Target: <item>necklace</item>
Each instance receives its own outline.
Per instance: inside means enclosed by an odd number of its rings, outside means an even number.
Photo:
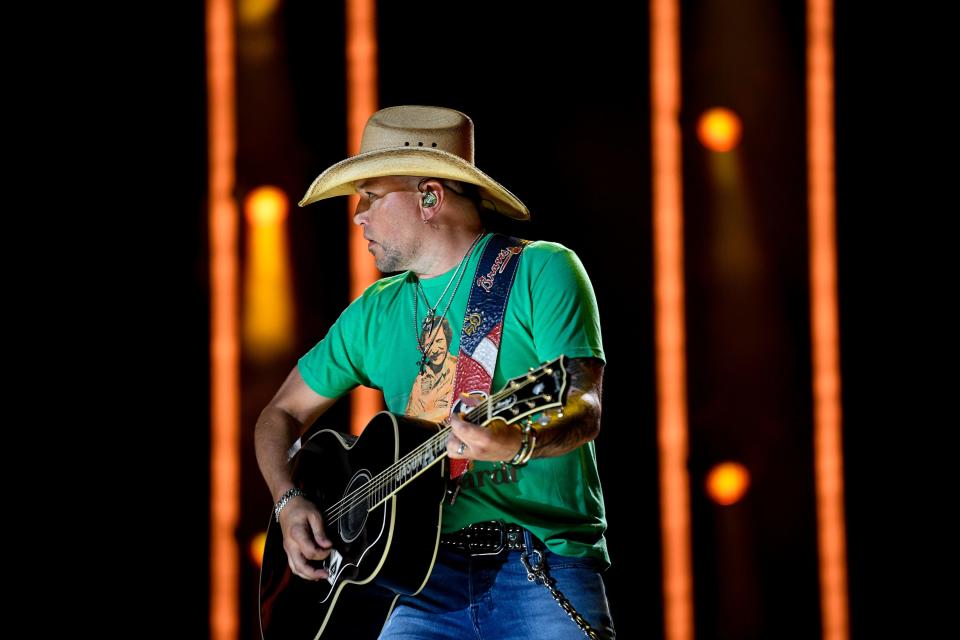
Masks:
[[[436,328],[445,316],[450,307],[465,274],[467,260],[476,245],[483,236],[482,230],[473,241],[467,250],[437,301],[437,303],[431,307],[418,277],[414,294],[414,323],[418,350],[421,356],[417,362],[421,376],[425,373],[426,364],[429,359],[428,354],[438,334]],[[427,309],[427,313],[420,327],[417,326],[418,304],[419,297],[418,293],[423,296]],[[458,280],[441,314],[436,316],[436,311],[454,279]]]
[[[418,278],[416,283],[417,289],[422,296],[427,307],[427,314],[424,323],[425,327],[428,322],[432,325],[434,319],[436,315],[436,310],[443,299],[446,293],[460,269],[463,262],[461,259],[461,264],[459,264],[456,271],[451,276],[445,288],[439,297],[436,304],[432,306],[430,305],[426,295],[422,288],[420,279]]]

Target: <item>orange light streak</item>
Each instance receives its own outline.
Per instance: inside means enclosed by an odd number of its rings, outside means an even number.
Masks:
[[[679,8],[676,0],[652,0],[651,6],[651,96],[653,157],[652,162],[655,320],[658,400],[658,439],[659,443],[665,637],[669,640],[693,640],[691,536],[689,492],[690,483],[686,467],[688,447],[688,420],[686,407],[685,330],[683,263],[683,228],[681,142],[679,126],[680,90]]]
[[[239,548],[234,534],[239,520],[239,344],[238,317],[238,209],[232,195],[235,182],[236,126],[234,4],[226,0],[208,0],[206,7],[207,29],[207,69],[209,144],[209,238],[211,305],[211,427],[210,626],[211,639],[232,640],[239,636]]]
[[[807,5],[807,82],[809,206],[809,252],[811,303],[811,327],[814,417],[814,450],[822,627],[824,640],[848,640],[849,626],[842,446],[841,378],[840,374],[835,201],[833,47],[832,0],[808,0]]]
[[[347,119],[349,155],[356,155],[359,151],[362,132],[367,119],[377,110],[378,76],[376,26],[376,0],[348,0],[346,7]],[[351,221],[359,198],[351,195],[348,199],[348,214],[350,221],[348,234],[350,283],[350,300],[360,296],[366,287],[380,277],[367,248],[361,229]],[[378,391],[360,386],[351,395],[351,433],[359,434],[367,422],[383,405]]]

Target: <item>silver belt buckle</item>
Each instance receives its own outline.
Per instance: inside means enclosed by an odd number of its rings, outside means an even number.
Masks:
[[[476,551],[470,550],[471,555],[476,556],[497,555],[504,549],[504,525],[502,521],[494,521],[491,523],[485,523],[485,526],[496,523],[499,531],[499,543],[495,549],[487,551]],[[468,543],[469,547],[474,543]]]

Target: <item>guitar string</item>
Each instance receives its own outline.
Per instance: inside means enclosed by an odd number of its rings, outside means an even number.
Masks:
[[[325,515],[329,519],[338,519],[375,493],[379,498],[372,504],[378,503],[384,498],[380,498],[380,491],[387,487],[386,496],[393,495],[400,487],[389,488],[389,484],[398,482],[395,477],[396,473],[410,460],[422,456],[426,449],[445,449],[445,445],[441,442],[451,427],[445,429],[431,437],[400,460],[385,469],[369,482],[359,487],[336,503],[332,504]],[[549,367],[549,365],[542,370],[542,374],[531,378],[526,378],[515,386],[508,385],[498,393],[493,395],[469,412],[466,417],[471,421],[485,413],[490,405],[539,380]],[[414,476],[441,460],[446,453],[434,453],[435,459],[414,474]],[[399,481],[401,488],[410,478]]]
[[[352,509],[363,500],[368,500],[370,496],[376,494],[379,498],[372,504],[378,504],[384,497],[380,497],[380,491],[387,487],[386,498],[393,494],[408,482],[411,478],[402,479],[397,487],[389,488],[389,484],[398,482],[395,478],[396,473],[412,459],[422,456],[426,449],[437,449],[433,452],[436,457],[429,464],[413,473],[414,477],[443,458],[445,454],[436,452],[446,448],[442,441],[450,428],[446,429],[433,436],[392,465],[385,469],[368,483],[359,487],[336,503],[330,506],[327,513],[332,514],[338,511],[336,518],[342,517],[344,512]],[[489,397],[467,414],[468,421],[472,421],[486,412],[489,417],[489,406],[552,373],[555,369],[566,371],[562,358],[547,364],[534,374],[529,374],[520,382],[513,380],[500,391]],[[543,394],[524,401],[528,403],[537,398],[543,397]],[[563,389],[565,382],[561,382],[558,388]],[[517,402],[510,406],[517,406]],[[562,396],[562,392],[556,395]]]
[[[383,470],[369,482],[363,485],[330,506],[324,516],[333,523],[362,502],[369,501],[370,496],[375,495],[379,498],[373,504],[379,503],[383,498],[379,495],[383,489],[387,489],[386,497],[397,491],[398,487],[390,488],[389,484],[396,483],[401,487],[410,478],[397,480],[395,476],[408,462],[421,457],[429,449],[435,458],[430,463],[417,470],[414,476],[443,459],[447,452],[438,453],[442,442],[451,428],[447,427],[429,438],[402,458]],[[527,378],[516,386],[507,386],[500,392],[488,398],[465,415],[469,422],[484,415],[493,404],[540,379],[538,376],[532,380]]]
[[[445,427],[399,460],[386,468],[368,483],[359,487],[328,508],[326,516],[331,521],[335,521],[364,501],[368,501],[371,495],[377,494],[395,480],[396,472],[409,461],[422,455],[427,450],[445,448],[444,440],[451,427]],[[523,388],[527,384],[521,384],[516,387],[507,386],[499,393],[488,398],[472,410],[467,413],[466,418],[471,421],[486,413],[488,406],[497,401]],[[443,459],[445,451],[436,456],[431,465]]]
[[[378,495],[381,490],[387,488],[390,483],[395,481],[395,475],[405,463],[416,457],[422,456],[426,450],[439,450],[441,446],[446,447],[442,442],[452,427],[445,427],[432,436],[395,463],[387,467],[367,483],[359,487],[339,501],[330,505],[325,515],[325,519],[330,522],[335,522],[352,510],[358,505],[369,500],[371,495]],[[443,459],[447,451],[435,455],[435,459],[431,461],[431,465]],[[470,412],[467,417],[475,417]]]
[[[445,438],[452,427],[445,427],[396,463],[385,469],[382,473],[344,498],[327,512],[327,521],[335,522],[361,504],[366,503],[365,511],[368,510],[397,491],[414,477],[443,459],[447,454]],[[401,470],[411,459],[421,458],[427,449],[431,450],[432,458],[428,464],[414,470],[405,472]],[[401,477],[397,479],[398,472]]]
[[[448,427],[424,442],[395,463],[385,469],[369,482],[359,487],[336,503],[330,505],[325,516],[338,519],[347,511],[351,510],[360,503],[375,494],[379,496],[379,492],[391,483],[397,482],[394,475],[412,459],[422,456],[427,449],[441,450],[441,442],[450,429]],[[492,404],[539,380],[546,375],[550,375],[554,363],[548,363],[532,378],[528,376],[519,383],[514,380],[506,386],[499,392],[489,397],[467,414],[467,418],[472,421],[486,413]],[[435,459],[422,469],[418,470],[417,474],[441,460],[445,454],[438,454],[434,451]],[[388,489],[387,496],[397,492],[398,488]],[[564,367],[562,362],[557,362],[556,366],[562,371]],[[404,485],[409,479],[400,482],[400,486]],[[384,498],[379,498],[374,504],[378,503]],[[564,382],[559,387],[563,388]]]

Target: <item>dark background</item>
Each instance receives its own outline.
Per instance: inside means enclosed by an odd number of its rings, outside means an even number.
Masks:
[[[812,638],[820,635],[813,483],[806,228],[804,16],[802,3],[728,3],[726,19],[701,1],[683,4],[683,140],[691,477],[696,627],[698,638]],[[96,303],[75,288],[66,294],[79,361],[105,367],[106,374],[76,375],[97,463],[87,470],[92,502],[107,516],[102,527],[89,527],[100,563],[84,575],[99,587],[88,612],[107,611],[121,626],[148,623],[152,633],[204,638],[208,605],[208,317],[206,108],[202,6],[165,6],[158,14],[126,21],[117,46],[96,49],[112,73],[79,133],[86,148],[103,147],[106,162],[77,162],[81,201],[95,189],[96,237],[87,247],[72,246],[94,275]],[[533,221],[513,233],[565,243],[577,252],[591,276],[599,302],[607,355],[603,427],[597,446],[607,506],[612,567],[606,577],[614,617],[621,637],[663,637],[653,337],[648,14],[593,7],[549,10],[497,2],[461,8],[426,2],[411,6],[384,2],[380,9],[380,104],[438,104],[464,110],[477,124],[477,165],[529,204]],[[939,548],[924,532],[932,511],[921,498],[935,483],[915,454],[918,429],[943,422],[912,401],[925,382],[919,356],[942,348],[938,332],[926,320],[931,298],[916,282],[940,270],[935,252],[922,250],[919,217],[943,209],[928,174],[922,99],[926,54],[906,47],[891,34],[926,21],[859,13],[847,3],[836,12],[837,220],[851,636],[927,629],[937,596],[919,575],[936,563]],[[279,21],[288,73],[277,96],[240,77],[238,82],[240,139],[237,196],[262,183],[279,184],[295,202],[318,172],[345,156],[342,6],[337,3],[289,2]],[[317,340],[347,302],[346,283],[329,277],[316,289],[319,274],[343,273],[344,201],[336,199],[291,212],[300,350]],[[747,216],[740,225],[757,253],[743,279],[717,268],[725,193],[711,185],[708,158],[692,128],[704,108],[720,104],[736,109],[746,123],[739,154]],[[709,466],[731,457],[749,466],[755,484],[744,502],[725,510],[712,505],[700,488]],[[244,366],[244,439],[249,442],[255,416],[293,361],[274,372]],[[241,538],[262,526],[270,499],[245,449]],[[243,565],[244,625],[255,619],[255,569]],[[280,142],[271,146],[257,137],[272,135],[269,103],[286,104]],[[63,91],[78,99],[96,83],[80,74]]]

